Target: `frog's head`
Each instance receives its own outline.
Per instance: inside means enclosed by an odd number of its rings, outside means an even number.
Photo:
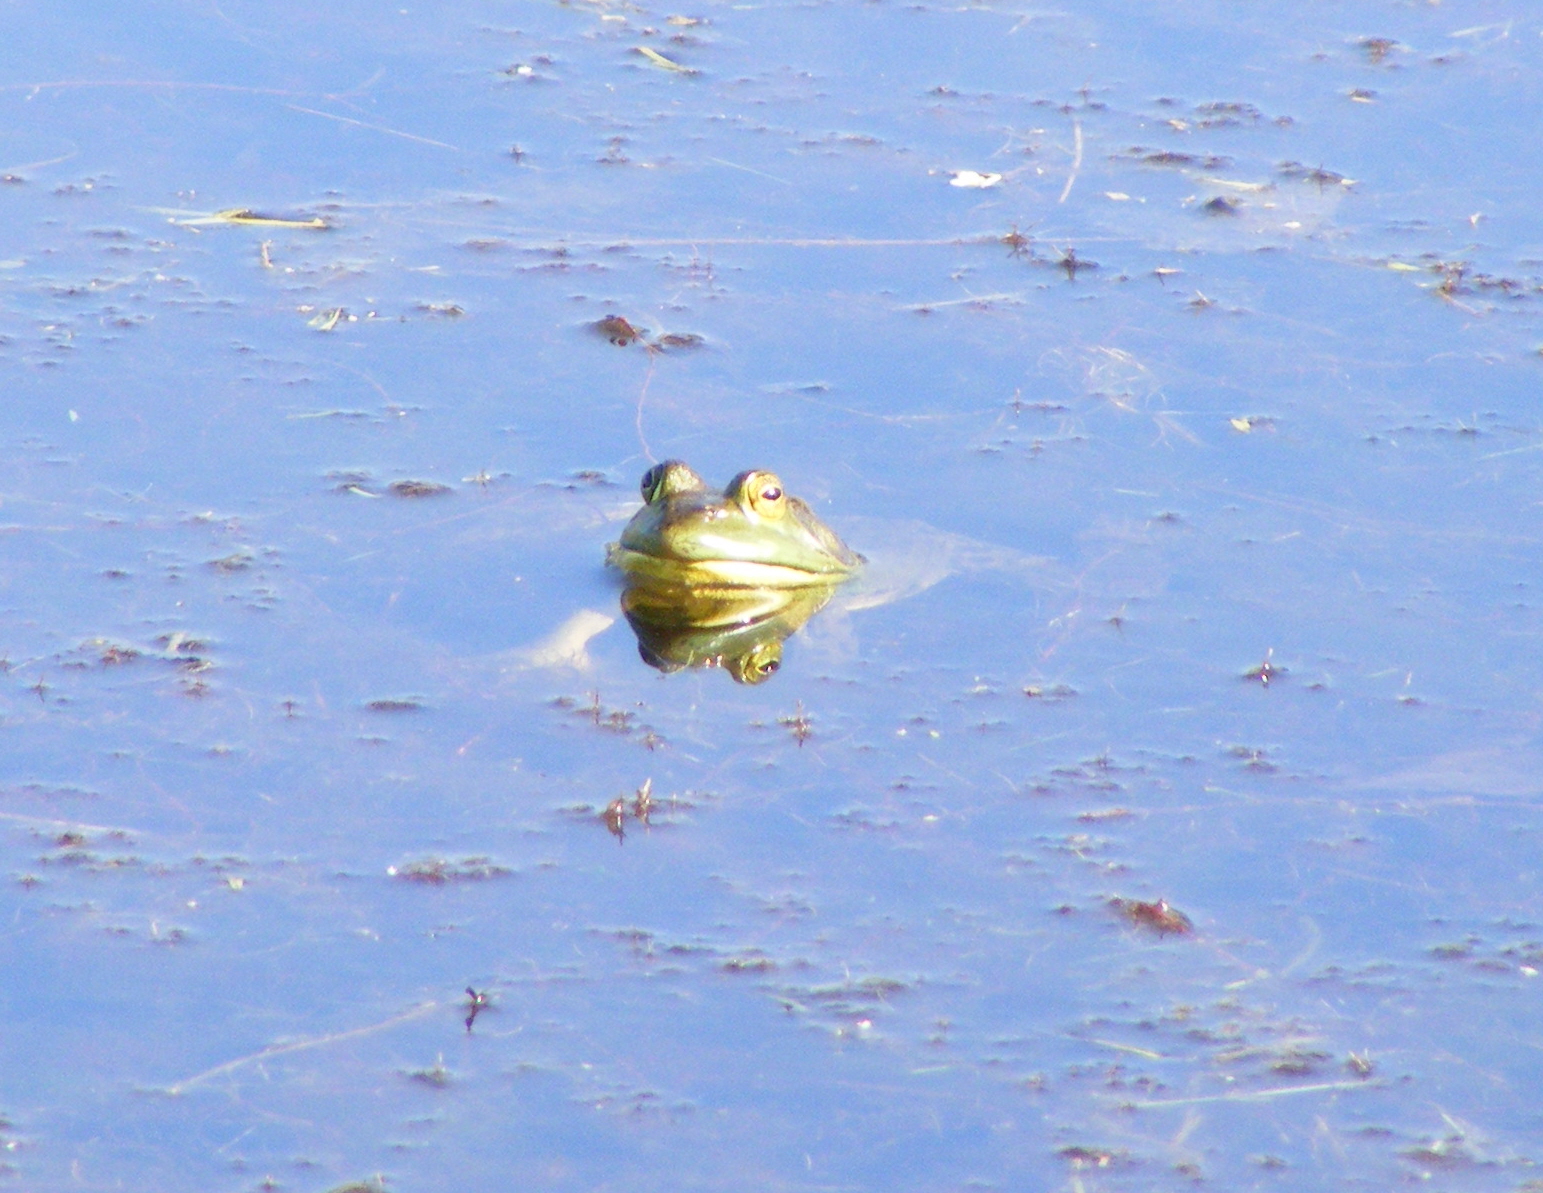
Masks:
[[[854,574],[863,562],[800,499],[788,495],[776,473],[754,469],[739,474],[722,492],[713,492],[688,465],[671,459],[649,469],[641,483],[645,507],[636,514],[610,552],[610,563],[639,578],[682,585],[785,588],[836,583]]]

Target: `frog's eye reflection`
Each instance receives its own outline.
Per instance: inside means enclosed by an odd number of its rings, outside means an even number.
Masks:
[[[782,490],[776,486],[769,486],[761,491],[760,496],[762,500],[768,503],[774,503],[780,500],[783,495]]]

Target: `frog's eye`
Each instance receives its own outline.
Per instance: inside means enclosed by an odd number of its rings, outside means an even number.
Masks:
[[[771,518],[780,517],[785,510],[785,497],[779,478],[770,473],[759,473],[747,478],[745,488],[751,510],[759,516]]]
[[[641,496],[646,503],[651,503],[660,495],[659,491],[665,476],[667,464],[657,464],[647,470],[643,476],[640,485]]]
[[[640,486],[641,493],[645,502],[650,504],[667,500],[680,494],[696,491],[705,488],[701,479],[685,462],[677,460],[667,460],[653,466],[644,474]]]

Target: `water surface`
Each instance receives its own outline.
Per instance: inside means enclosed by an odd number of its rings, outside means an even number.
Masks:
[[[22,4],[4,17],[0,363],[5,375],[0,842],[7,877],[0,1142],[16,1189],[96,1188],[1015,1189],[1521,1187],[1538,1178],[1539,758],[1539,150],[1530,132],[1542,25],[1509,7],[1184,6],[824,5],[657,10],[625,4],[493,4],[437,10],[141,3],[110,13]],[[769,466],[872,560],[891,597],[828,609],[790,642],[781,673],[752,689],[711,671],[662,676],[642,665],[601,564],[649,463],[673,455],[715,480]],[[700,346],[613,346],[591,327],[609,314]],[[559,664],[537,665],[531,644],[610,620]],[[1133,908],[1163,901],[1194,927],[1164,934]],[[212,219],[239,208],[325,229]],[[468,986],[488,1000],[467,1031]]]

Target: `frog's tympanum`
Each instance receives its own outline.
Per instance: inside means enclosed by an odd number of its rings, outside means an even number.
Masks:
[[[783,641],[828,601],[838,584],[856,574],[863,562],[797,498],[787,496],[777,475],[757,469],[740,474],[721,492],[712,491],[687,464],[668,460],[649,469],[640,485],[645,504],[608,550],[607,562],[627,575],[621,607],[638,636],[641,656],[651,665],[667,672],[688,667],[720,666],[741,683],[759,683],[779,669]]]

